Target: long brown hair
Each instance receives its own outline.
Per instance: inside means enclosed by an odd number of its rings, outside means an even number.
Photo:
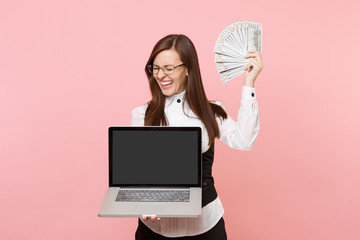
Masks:
[[[161,51],[173,49],[179,54],[181,60],[185,65],[188,70],[188,75],[186,84],[185,100],[187,100],[191,109],[203,123],[207,131],[209,138],[209,145],[214,142],[215,137],[219,137],[219,129],[215,117],[219,117],[223,120],[227,118],[227,115],[223,108],[215,104],[209,102],[206,96],[202,82],[196,49],[191,40],[184,35],[181,34],[177,35],[173,34],[165,37],[158,41],[154,47],[146,64],[145,71],[147,75],[152,96],[152,100],[150,101],[145,114],[145,126],[150,126],[169,125],[164,112],[165,97],[162,93],[153,75],[148,70],[148,66],[153,64],[154,59]]]

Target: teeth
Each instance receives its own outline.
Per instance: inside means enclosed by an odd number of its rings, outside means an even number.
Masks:
[[[165,86],[172,84],[172,82],[161,82],[162,85]]]

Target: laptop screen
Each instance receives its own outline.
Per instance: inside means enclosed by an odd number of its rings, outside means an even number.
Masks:
[[[197,127],[109,127],[109,146],[110,186],[172,186],[176,187],[187,186],[201,186],[201,128]]]

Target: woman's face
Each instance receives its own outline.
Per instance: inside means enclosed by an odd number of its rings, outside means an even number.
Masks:
[[[162,92],[166,96],[171,96],[177,93],[183,92],[186,88],[186,84],[187,68],[183,65],[184,66],[177,67],[173,73],[168,75],[164,74],[163,70],[161,68],[157,74],[154,73],[153,75],[157,82]],[[155,58],[153,62],[153,67],[160,68],[168,65],[177,66],[183,64],[178,53],[173,49],[168,50],[164,50],[159,53]]]

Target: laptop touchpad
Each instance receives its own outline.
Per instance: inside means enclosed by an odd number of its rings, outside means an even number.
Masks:
[[[165,203],[164,205],[158,204],[155,205],[151,204],[147,204],[139,203],[138,205],[137,203],[136,211],[139,212],[140,212],[145,215],[148,214],[155,214],[159,212],[163,212],[165,211],[167,207]]]

